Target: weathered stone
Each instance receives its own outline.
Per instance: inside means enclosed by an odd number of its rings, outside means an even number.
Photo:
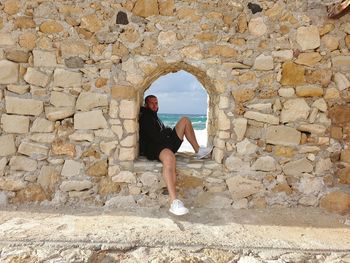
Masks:
[[[321,136],[325,135],[326,129],[326,127],[322,125],[318,124],[312,124],[306,123],[304,124],[300,124],[297,128],[297,130],[304,132],[307,132],[312,134],[321,135]]]
[[[18,152],[24,155],[26,155],[32,158],[37,159],[43,159],[47,157],[48,156],[49,148],[43,145],[39,144],[32,143],[26,142],[21,142],[20,146],[19,144]]]
[[[283,106],[283,109],[281,113],[281,121],[282,123],[293,122],[302,119],[302,120],[306,120],[309,114],[310,108],[306,102],[305,99],[297,98],[299,99],[291,99],[285,102]]]
[[[50,99],[50,103],[55,106],[58,107],[74,107],[75,105],[75,97],[71,95],[68,93],[52,91],[51,94]]]
[[[27,85],[7,85],[7,90],[8,90],[15,93],[22,95],[28,92],[29,90],[29,86]]]
[[[94,135],[92,133],[80,132],[76,132],[74,133],[70,135],[69,134],[69,139],[75,141],[87,141],[92,142],[94,139]]]
[[[338,72],[334,74],[334,80],[337,86],[338,90],[342,91],[349,88],[350,87],[350,83],[346,76],[341,73]]]
[[[233,120],[234,130],[237,137],[237,141],[241,141],[243,139],[247,129],[247,119],[243,118],[238,118]]]
[[[63,192],[76,191],[81,191],[89,189],[92,187],[92,183],[90,181],[86,180],[79,181],[77,180],[72,180],[70,181],[63,181],[61,185],[60,184],[60,188]]]
[[[240,158],[235,156],[235,154],[233,154],[225,160],[224,164],[226,168],[230,171],[238,171],[249,170],[250,167],[248,162],[243,162]]]
[[[231,125],[231,122],[229,118],[228,118],[226,113],[222,111],[219,111],[218,116],[218,129],[221,130],[229,130]]]
[[[320,84],[324,87],[328,86],[331,81],[332,75],[332,71],[328,69],[317,69],[319,70],[312,71],[307,72],[306,77],[306,79],[307,83],[316,84]]]
[[[339,42],[337,37],[331,35],[327,35],[322,38],[322,43],[327,49],[331,51],[336,50],[339,46]]]
[[[308,173],[313,171],[313,167],[312,163],[305,158],[304,158],[297,160],[286,163],[283,167],[283,172],[288,176],[297,176],[302,174],[303,173]]]
[[[43,102],[38,100],[28,99],[23,99],[15,97],[6,96],[5,98],[6,108],[6,112],[9,113],[23,115],[31,115],[36,116],[41,114],[43,110]]]
[[[258,147],[256,146],[258,145],[251,143],[247,138],[242,141],[238,143],[237,142],[236,148],[237,146],[237,153],[241,155],[249,155],[255,153]]]
[[[245,102],[250,100],[254,98],[255,94],[255,93],[253,89],[238,89],[233,91],[232,90],[232,94],[234,98],[236,103]]]
[[[304,67],[298,65],[292,62],[288,61],[283,64],[282,69],[282,73],[281,84],[284,85],[301,85],[305,83],[305,71]]]
[[[19,36],[19,44],[22,48],[26,48],[30,50],[34,49],[36,46],[36,35],[33,33],[27,32]]]
[[[295,61],[295,63],[303,65],[310,66],[310,67],[315,65],[319,62],[321,61],[322,57],[318,52],[313,52],[309,53],[301,53]]]
[[[108,125],[106,120],[103,115],[101,110],[93,110],[95,111],[83,112],[74,114],[74,129],[99,129],[108,128]]]
[[[286,183],[280,183],[273,187],[272,192],[276,193],[283,192],[287,194],[288,195],[292,194],[293,192],[293,191],[290,186]]]
[[[297,188],[302,193],[306,195],[315,195],[319,194],[322,190],[323,186],[323,181],[321,177],[315,177],[317,178],[309,177],[305,177],[301,178]]]
[[[9,0],[4,3],[4,12],[8,14],[9,15],[14,15],[18,13],[20,9],[20,2],[16,0]]]
[[[113,182],[124,183],[132,183],[130,184],[136,183],[136,178],[134,174],[132,172],[128,171],[122,171],[117,174],[118,175],[113,176],[112,180]]]
[[[350,213],[350,195],[346,193],[340,191],[336,191],[328,194],[323,197],[320,201],[320,207],[330,212],[342,214],[346,214]]]
[[[159,7],[159,11],[160,15],[167,16],[172,16],[174,14],[175,6],[174,0],[158,0]]]
[[[55,52],[39,50],[33,50],[34,64],[35,67],[56,67],[57,65],[56,56]]]
[[[247,6],[248,6],[248,7],[251,11],[253,14],[260,12],[263,10],[260,5],[253,3],[249,2]]]
[[[17,17],[14,21],[15,28],[24,29],[35,28],[36,25],[32,17],[28,17],[20,16],[21,17]]]
[[[335,27],[334,24],[329,23],[324,25],[319,29],[320,36],[322,36],[334,30]]]
[[[250,119],[257,121],[262,122],[273,124],[279,124],[279,117],[270,114],[266,114],[258,112],[250,111],[246,111],[244,115],[245,118]]]
[[[75,40],[68,40],[70,41],[65,41],[61,44],[60,49],[61,47],[62,56],[63,58],[67,58],[78,57],[82,59],[88,59],[89,55],[89,46],[86,45],[83,41]]]
[[[258,181],[245,178],[241,176],[235,176],[226,180],[226,184],[227,184],[232,197],[235,200],[239,200],[246,197],[250,196],[256,193],[260,192],[263,187],[263,185]]]
[[[21,189],[17,192],[15,197],[11,199],[12,203],[17,203],[36,202],[40,202],[46,200],[47,198],[46,194],[40,185],[34,184],[35,185],[30,185],[27,187],[23,189]]]
[[[114,150],[118,144],[118,141],[110,141],[106,142],[101,142],[100,144],[100,148],[103,153],[109,156],[112,150]]]
[[[47,133],[35,133],[37,134],[30,135],[29,138],[30,140],[41,143],[46,143],[51,144],[55,139],[55,134]]]
[[[197,45],[190,45],[192,46],[187,46],[182,49],[181,50],[181,54],[185,57],[189,59],[199,60],[203,58],[202,52],[199,46]],[[213,51],[217,51],[219,49],[217,48]]]
[[[58,33],[64,30],[63,26],[58,22],[54,21],[45,21],[40,25],[39,29],[41,32],[49,34],[54,33]]]
[[[69,71],[62,69],[55,69],[54,74],[54,80],[53,85],[55,86],[59,86],[65,88],[67,88],[73,86],[81,86],[82,80],[82,76],[80,73],[76,72]]]
[[[291,146],[298,145],[300,142],[301,137],[301,133],[295,129],[290,127],[284,126],[271,126],[267,128],[266,135],[266,142],[270,144],[279,145]]]
[[[335,69],[348,69],[350,66],[350,56],[335,56],[337,57],[332,57],[332,64]]]
[[[319,97],[323,95],[323,89],[322,87],[312,86],[299,86],[297,87],[296,88],[296,95],[300,97]]]
[[[282,97],[293,97],[295,95],[295,91],[294,88],[281,88],[278,90],[278,94]]]
[[[315,174],[319,175],[327,171],[331,170],[333,166],[332,162],[330,158],[325,158],[327,159],[321,159],[316,163]]]
[[[37,168],[37,161],[31,159],[23,156],[13,156],[10,160],[10,161],[9,165],[11,170],[20,171],[35,171]]]
[[[135,91],[133,87],[129,86],[115,86],[111,88],[111,92],[112,98],[117,99],[130,99],[134,98],[135,94]]]
[[[317,100],[312,104],[312,107],[316,108],[321,111],[324,112],[326,112],[328,107],[326,101],[322,98]]]
[[[127,24],[129,23],[127,15],[125,12],[119,11],[117,14],[116,20],[116,24],[128,25]]]
[[[248,28],[247,17],[245,13],[243,12],[238,16],[237,21],[237,31],[240,33],[244,33]]]
[[[260,54],[255,60],[253,67],[256,70],[263,70],[261,71],[272,70],[274,67],[273,60],[272,56],[265,56],[264,54]]]
[[[282,61],[292,60],[293,56],[293,50],[280,50],[276,51],[272,51],[272,53],[271,53],[273,57],[278,59]]]
[[[67,58],[63,61],[65,61],[65,65],[69,68],[83,68],[84,66],[84,60],[82,58],[78,57],[69,57],[71,58]]]
[[[267,32],[267,27],[262,17],[258,17],[256,18],[252,18],[249,23],[248,28],[250,33],[255,36],[258,37],[262,36],[263,35]]]
[[[337,174],[340,180],[340,183],[343,184],[350,184],[350,167],[346,167],[338,171],[338,174]]]
[[[345,124],[350,122],[350,107],[343,105],[334,105],[329,111],[329,116],[332,121],[333,124],[336,125],[341,124]]]
[[[210,56],[218,56],[226,58],[231,58],[237,56],[237,52],[233,47],[224,45],[216,45],[210,48],[209,47],[209,52]]]
[[[136,104],[134,100],[122,100],[120,103],[120,110],[119,114],[120,118],[127,119],[132,119],[136,118],[137,115]]]
[[[342,150],[341,153],[340,160],[345,162],[349,162],[350,164],[350,149],[344,149],[346,150]]]
[[[45,86],[49,83],[50,77],[44,73],[33,68],[29,67],[27,70],[25,75],[24,76],[24,80],[28,83],[36,86],[47,87]]]
[[[75,113],[75,111],[73,107],[45,107],[45,114],[47,119],[51,121],[55,121],[67,118],[71,116]]]
[[[173,31],[168,31],[164,32],[160,32],[159,36],[158,37],[158,43],[161,45],[170,45],[177,41],[176,33]]]
[[[101,88],[107,85],[108,81],[108,79],[106,78],[98,78],[95,82],[96,89],[97,88]]]
[[[101,21],[94,12],[93,14],[87,15],[82,17],[81,20],[81,28],[83,28],[89,31],[94,33],[99,31],[101,29],[102,25]]]
[[[119,196],[113,197],[106,201],[105,204],[106,207],[115,208],[124,208],[128,209],[132,208],[136,206],[136,203],[134,197],[131,195],[127,195],[129,196]]]
[[[13,135],[9,135],[4,135],[0,136],[0,146],[1,150],[0,152],[0,156],[6,156],[13,155],[17,152],[16,151],[15,143]]]
[[[325,100],[329,100],[336,99],[340,98],[340,94],[338,89],[336,88],[327,88],[324,97]]]
[[[270,171],[274,171],[277,169],[277,165],[276,161],[273,157],[269,156],[263,156],[261,157],[260,157],[253,163],[252,168],[253,170],[262,171],[266,171],[266,172]]]
[[[79,175],[82,172],[83,168],[83,164],[77,161],[71,160],[65,160],[63,167],[61,171],[61,175],[67,177],[71,177]]]
[[[294,156],[295,154],[295,152],[293,148],[291,147],[280,146],[276,146],[275,148],[274,146],[274,152],[275,156],[282,157],[290,158]]]
[[[0,157],[0,177],[4,176],[5,169],[8,162],[7,158],[6,157],[2,157],[1,159]]]
[[[350,35],[346,35],[344,39],[344,41],[348,49],[350,49]]]
[[[12,115],[2,114],[1,117],[1,122],[3,130],[8,133],[27,133],[29,128],[29,117],[23,116]]]
[[[137,0],[132,11],[135,15],[140,16],[145,18],[154,15],[158,15],[159,13],[158,4],[157,0]]]
[[[99,107],[103,107],[108,106],[108,99],[106,94],[103,94],[91,92],[81,92],[77,100],[76,107],[77,110],[86,111],[88,111],[94,108]]]
[[[27,63],[29,58],[29,56],[28,52],[20,50],[10,50],[6,52],[6,56],[7,60],[19,63]]]
[[[102,160],[95,163],[89,167],[88,168],[86,172],[86,174],[90,176],[97,177],[106,176],[107,174],[107,169],[108,167],[107,160]]]
[[[297,34],[296,39],[302,50],[314,49],[319,47],[320,45],[320,37],[318,28],[315,26],[311,26],[307,27],[301,27],[297,29]]]
[[[1,60],[0,63],[0,84],[10,84],[15,83],[18,81],[19,71],[18,64],[15,63],[7,60]]]
[[[0,33],[0,46],[15,46],[16,42],[12,35],[8,33]]]
[[[76,153],[75,146],[74,144],[67,143],[62,140],[57,140],[52,143],[52,149],[51,147],[52,154],[57,155],[65,155],[69,156],[74,157]]]

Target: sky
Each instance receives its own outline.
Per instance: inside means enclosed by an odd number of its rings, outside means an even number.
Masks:
[[[201,114],[206,115],[207,111],[207,93],[199,81],[191,74],[182,70],[175,73],[170,73],[160,77],[155,81],[152,84],[148,90],[147,89],[144,95],[145,97],[151,94],[157,96],[158,99],[159,109],[158,113],[167,113],[190,114]]]

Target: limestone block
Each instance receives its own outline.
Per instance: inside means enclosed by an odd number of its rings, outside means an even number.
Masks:
[[[53,85],[61,87],[66,88],[74,86],[81,86],[82,81],[82,77],[81,73],[69,71],[62,69],[58,69],[60,68],[54,70],[54,80]]]
[[[337,86],[338,90],[342,91],[349,88],[350,87],[350,83],[346,76],[341,73],[338,72],[334,74],[334,80]]]
[[[321,111],[324,112],[326,112],[328,108],[326,101],[322,98],[321,98],[319,99],[318,99],[315,101],[314,102],[312,105],[312,107],[316,108]]]
[[[17,152],[16,151],[15,143],[13,135],[9,134],[10,135],[4,135],[0,136],[0,147],[1,151],[0,152],[0,156],[6,156],[13,155]]]
[[[19,70],[18,64],[7,60],[0,60],[0,84],[10,84],[18,82]]]
[[[7,85],[7,90],[8,90],[15,93],[22,95],[28,92],[29,90],[29,86],[27,85]]]
[[[111,88],[111,94],[112,98],[117,100],[124,99],[131,99],[135,97],[135,91],[133,87],[127,86],[123,86],[119,85]]]
[[[252,18],[249,23],[248,26],[249,32],[253,35],[257,37],[259,37],[263,35],[267,32],[267,27],[262,17],[258,17],[256,18]]]
[[[293,97],[295,95],[295,91],[294,88],[281,88],[278,90],[278,94],[282,97]]]
[[[339,42],[337,37],[330,35],[325,35],[321,40],[324,47],[331,51],[338,49],[339,45]]]
[[[5,169],[8,161],[6,157],[2,157],[1,159],[0,157],[0,177],[4,175]]]
[[[322,57],[318,52],[312,52],[308,53],[301,53],[295,61],[295,63],[302,65],[305,65],[310,67],[315,65],[319,62],[321,61]]]
[[[270,114],[266,114],[258,112],[252,111],[246,111],[244,115],[245,118],[250,119],[261,122],[263,122],[271,124],[279,124],[279,117]]]
[[[135,145],[136,145],[136,138],[135,134],[127,136],[122,140],[121,139],[120,145],[124,147],[131,147]]]
[[[132,11],[135,15],[140,16],[145,18],[154,15],[158,15],[159,13],[158,4],[157,0],[137,0]]]
[[[323,91],[324,92],[322,87],[314,86],[300,86],[296,87],[296,95],[300,97],[319,97],[323,95]]]
[[[238,118],[233,120],[234,130],[236,134],[237,138],[237,141],[241,141],[243,139],[247,129],[247,119],[243,118]]]
[[[122,147],[121,149],[120,147],[119,155],[118,157],[119,161],[131,161],[135,159],[136,155],[136,149],[134,147],[128,148]]]
[[[273,57],[278,59],[282,61],[292,60],[293,56],[293,50],[280,50],[276,51],[272,51],[272,53],[271,53]]]
[[[137,113],[136,104],[134,100],[123,100],[120,102],[119,113],[120,118],[127,119],[134,119],[137,117]]]
[[[349,69],[350,65],[350,56],[335,56],[337,57],[332,57],[332,62],[333,68],[338,69],[343,69],[341,70]]]
[[[75,144],[68,143],[61,139],[56,139],[52,144],[51,151],[52,155],[65,155],[69,156],[74,157],[76,153]]]
[[[68,93],[53,91],[51,93],[50,99],[50,103],[55,106],[58,107],[74,107],[76,98]]]
[[[245,102],[250,100],[254,98],[255,94],[254,90],[252,89],[237,89],[232,92],[232,94],[234,98],[237,103],[240,102]]]
[[[123,135],[124,131],[123,132],[123,127],[120,125],[113,125],[111,128],[111,129],[113,132],[114,133],[117,135],[118,139],[121,139]]]
[[[305,83],[305,68],[290,61],[288,61],[283,64],[282,69],[282,76],[281,81],[280,81],[283,86],[290,85],[301,85]]]
[[[55,134],[49,133],[35,133],[37,134],[30,135],[29,138],[30,140],[41,143],[46,143],[51,144],[55,139]]]
[[[223,111],[219,111],[218,118],[218,129],[221,130],[229,130],[231,125],[230,119],[228,118],[226,113]]]
[[[350,122],[350,107],[345,105],[334,105],[329,111],[329,116],[332,121],[333,124],[336,125],[341,124],[345,124]]]
[[[0,33],[0,46],[15,46],[16,42],[12,35],[8,33]]]
[[[328,211],[329,212],[333,212],[343,214],[349,214],[350,212],[350,195],[344,192],[340,191],[337,191],[329,193],[322,198],[320,202],[320,207]]]
[[[107,207],[114,208],[132,208],[136,206],[136,202],[133,196],[131,195],[127,195],[129,196],[116,196],[111,198],[105,202],[105,206]]]
[[[102,25],[101,21],[94,12],[92,14],[84,16],[81,19],[81,28],[83,28],[93,33],[96,32],[97,32],[101,29]]]
[[[94,108],[99,107],[103,107],[108,106],[108,99],[106,94],[103,94],[91,92],[81,92],[77,100],[76,107],[77,110],[86,111],[88,111]]]
[[[224,151],[222,149],[215,147],[214,148],[212,154],[212,158],[216,161],[214,162],[221,163],[222,163],[224,156]]]
[[[301,133],[295,129],[290,127],[284,126],[271,126],[267,128],[266,135],[266,143],[277,145],[281,145],[290,146],[298,145],[300,142],[301,137]]]
[[[227,184],[232,197],[235,200],[239,200],[243,198],[247,197],[259,192],[263,189],[263,186],[261,182],[242,177],[243,176],[235,176],[226,180],[226,184]]]
[[[73,134],[69,135],[69,139],[75,141],[85,141],[92,142],[94,139],[94,134],[90,133],[80,132],[74,132]]]
[[[13,156],[10,160],[9,167],[10,165],[10,170],[21,171],[35,171],[37,168],[37,161],[23,156]]]
[[[112,179],[113,182],[122,183],[127,183],[134,184],[136,183],[136,179],[135,174],[129,171],[120,171],[117,175],[113,176]]]
[[[9,50],[7,51],[6,52],[6,58],[10,61],[16,62],[19,63],[27,63],[29,58],[29,53],[25,51],[19,50]]]
[[[84,180],[80,181],[76,180],[71,180],[69,181],[63,181],[60,186],[60,190],[64,191],[62,192],[77,191],[81,191],[89,189],[92,187],[92,183],[88,180]]]
[[[115,135],[111,129],[97,129],[99,130],[95,130],[94,133],[95,137],[113,138],[115,138]]]
[[[124,120],[123,122],[123,126],[127,133],[135,133],[137,131],[138,123],[134,120]]]
[[[92,111],[84,112],[74,114],[74,129],[103,129],[108,128],[108,125],[106,119],[105,119],[101,110],[96,110]]]
[[[302,123],[304,124],[300,124],[297,128],[297,130],[304,132],[308,132],[309,133],[318,135],[323,136],[324,136],[327,128],[325,126],[318,124]]]
[[[344,162],[346,162],[350,163],[350,149],[346,149],[342,151],[341,154],[340,160]]]
[[[54,21],[45,21],[40,25],[39,29],[41,32],[49,34],[54,33],[58,33],[64,30],[63,26],[58,22]]]
[[[33,122],[33,123],[31,127],[30,132],[47,133],[52,132],[54,129],[54,124],[53,122],[48,120],[44,118],[36,118]]]
[[[29,117],[24,116],[12,115],[2,114],[1,117],[1,122],[3,130],[8,133],[27,133],[29,128]]]
[[[286,163],[283,167],[283,172],[288,176],[299,176],[303,173],[309,173],[313,171],[313,167],[312,163],[305,158],[301,158],[303,159],[296,160]]]
[[[307,195],[316,195],[320,193],[323,189],[324,185],[323,182],[323,178],[319,177],[313,178],[304,177],[300,179],[300,182],[297,187],[300,192]]]
[[[263,71],[272,70],[274,68],[273,57],[271,56],[265,56],[264,54],[260,54],[255,60],[253,67],[255,70],[259,70]]]
[[[23,115],[31,115],[36,116],[41,114],[43,110],[43,102],[38,100],[30,99],[23,99],[15,97],[6,96],[5,98],[6,108],[6,112],[9,113]]]
[[[258,148],[256,144],[251,143],[246,137],[244,140],[238,143],[237,142],[236,148],[237,146],[237,153],[241,155],[249,155],[255,153],[257,149]]]
[[[157,175],[151,172],[145,172],[141,174],[140,179],[140,180],[144,187],[148,187],[157,188],[157,187],[159,180]]]
[[[327,159],[321,159],[316,163],[315,174],[319,175],[323,173],[332,169],[333,165],[333,164],[330,158],[325,158]]]
[[[277,165],[276,161],[273,157],[269,156],[261,156],[263,157],[259,157],[254,163],[253,162],[252,169],[258,171],[263,171],[267,172],[269,171],[273,171],[277,170]]]
[[[212,56],[218,56],[226,58],[230,58],[235,57],[237,56],[237,52],[233,47],[224,45],[215,45],[209,48],[209,55]]]
[[[23,29],[34,28],[35,28],[36,25],[32,17],[19,16],[21,17],[17,17],[14,21],[14,24],[15,28]]]
[[[75,109],[72,107],[52,107],[48,106],[50,107],[45,107],[45,114],[47,119],[51,121],[55,121],[60,120],[67,118],[71,116],[75,113]]]
[[[43,159],[47,157],[48,156],[49,148],[43,145],[39,144],[32,143],[26,142],[21,142],[20,146],[19,144],[18,152],[22,154],[26,155],[34,159]]]
[[[28,33],[21,34],[18,41],[20,46],[27,49],[31,50],[35,48],[36,46],[36,35],[34,33],[26,32]]]
[[[302,50],[314,49],[319,47],[320,45],[320,37],[318,28],[315,26],[310,26],[306,27],[299,27],[297,30],[297,34],[296,39]]]
[[[105,176],[107,175],[107,171],[108,167],[107,160],[102,160],[95,163],[89,167],[88,168],[86,171],[86,174],[89,176],[98,177]]]
[[[340,93],[338,89],[336,88],[330,87],[332,88],[327,88],[325,93],[324,98],[326,100],[336,99],[340,98]]]
[[[226,168],[230,171],[242,171],[249,170],[250,168],[249,162],[245,162],[234,154],[232,154],[225,160],[224,164]]]
[[[175,8],[174,5],[174,0],[160,0],[158,1],[159,5],[159,9],[160,15],[165,16],[172,16],[174,13]]]
[[[112,150],[113,150],[117,147],[118,143],[118,141],[102,141],[100,144],[100,148],[103,153],[109,156],[111,154]]]
[[[189,59],[198,60],[202,59],[203,57],[202,52],[199,46],[197,45],[190,45],[192,46],[183,47],[185,48],[181,49],[181,54],[185,57]]]
[[[257,104],[253,104],[247,105],[247,108],[260,111],[265,112],[271,112],[272,107],[272,103],[255,103]]]
[[[282,123],[293,122],[300,119],[306,120],[309,114],[310,110],[310,108],[305,100],[306,99],[299,98],[297,99],[291,99],[285,102],[283,106],[283,108],[281,112],[281,121]]]
[[[83,170],[84,167],[82,163],[77,161],[71,160],[65,160],[63,167],[61,171],[61,175],[67,177],[71,177],[80,175],[80,174]]]
[[[25,75],[24,76],[24,80],[28,83],[36,86],[45,87],[49,83],[50,77],[44,73],[33,68],[29,67],[27,70]]]
[[[56,67],[57,65],[56,56],[55,52],[38,50],[33,50],[34,63],[34,67]]]
[[[158,43],[161,45],[170,45],[176,42],[177,40],[176,33],[173,31],[168,31],[164,32],[160,32],[158,38]]]
[[[9,191],[17,191],[26,187],[26,183],[20,180],[16,179],[4,178],[0,178],[0,190]]]

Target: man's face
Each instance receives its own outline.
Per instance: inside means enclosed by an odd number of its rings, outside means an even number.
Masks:
[[[152,110],[153,112],[157,112],[158,110],[158,99],[156,98],[149,98],[147,101],[146,108],[148,108]]]

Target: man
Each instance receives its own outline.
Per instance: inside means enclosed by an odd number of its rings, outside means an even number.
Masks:
[[[169,211],[176,215],[183,215],[188,213],[188,210],[180,200],[176,198],[176,161],[175,154],[182,144],[184,136],[190,143],[196,153],[196,157],[200,159],[209,155],[212,150],[212,147],[205,148],[199,146],[195,136],[194,130],[191,122],[188,118],[184,117],[179,120],[174,129],[164,126],[164,125],[157,115],[158,109],[158,101],[157,97],[153,95],[150,95],[145,98],[145,107],[141,107],[139,123],[140,123],[140,155],[145,155],[148,159],[153,160],[157,159],[161,161],[163,165],[162,174],[168,189],[171,204]]]

